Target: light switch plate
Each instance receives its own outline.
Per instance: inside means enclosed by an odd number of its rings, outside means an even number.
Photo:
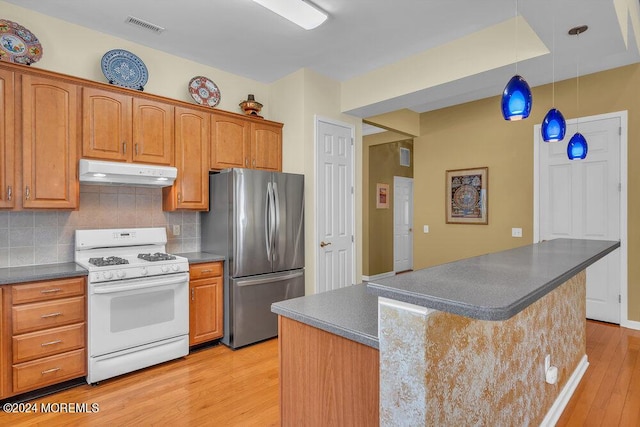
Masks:
[[[512,237],[516,237],[521,238],[522,236],[522,228],[512,228]]]
[[[423,232],[426,233],[424,234],[429,233],[429,226],[427,225],[423,225]]]

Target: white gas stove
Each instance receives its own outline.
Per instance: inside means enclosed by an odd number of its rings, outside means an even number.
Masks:
[[[88,369],[87,382],[92,383],[186,355],[188,351],[189,317],[189,264],[186,258],[166,253],[166,230],[162,228],[135,228],[127,229],[76,230],[75,262],[88,270]]]
[[[75,262],[90,271],[89,282],[96,283],[135,278],[162,275],[188,271],[189,265],[186,258],[165,253],[165,246],[167,241],[166,230],[162,228],[141,228],[137,229],[116,229],[76,230],[76,241]]]

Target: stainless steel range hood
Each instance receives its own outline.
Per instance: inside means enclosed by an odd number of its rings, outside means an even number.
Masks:
[[[173,167],[144,164],[127,163],[104,161],[85,159],[79,159],[79,179],[81,183],[88,184],[117,185],[143,186],[146,187],[165,187],[173,185],[177,174],[177,169]]]

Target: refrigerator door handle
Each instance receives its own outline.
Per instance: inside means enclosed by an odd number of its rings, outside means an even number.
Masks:
[[[265,206],[265,242],[268,260],[271,262],[272,258],[271,249],[272,245],[271,220],[271,195],[272,189],[271,182],[267,182],[267,186]]]
[[[277,277],[264,277],[242,280],[236,279],[236,285],[239,287],[257,285],[269,283],[276,281],[288,280],[302,276],[304,273],[301,271],[297,271],[289,274],[284,275],[280,275]]]
[[[273,252],[273,261],[276,261],[278,254],[276,242],[279,237],[280,231],[279,232],[280,220],[280,208],[278,187],[276,181],[273,184],[273,196],[274,216],[273,220],[274,224],[273,240],[273,244],[272,248]]]

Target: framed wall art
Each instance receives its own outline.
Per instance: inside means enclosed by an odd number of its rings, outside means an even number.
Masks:
[[[481,168],[450,170],[446,170],[446,224],[488,224],[488,167],[479,167]]]
[[[376,186],[376,209],[389,209],[389,184],[385,184],[377,183]]]

